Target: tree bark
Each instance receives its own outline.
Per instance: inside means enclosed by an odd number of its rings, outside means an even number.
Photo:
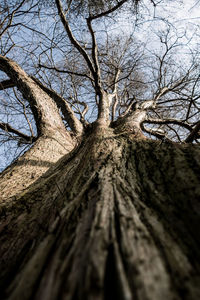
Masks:
[[[20,300],[37,299],[53,300],[58,299],[117,299],[162,300],[177,299],[195,300],[200,299],[200,258],[199,245],[200,239],[198,230],[200,213],[199,205],[200,191],[199,183],[200,151],[197,146],[138,139],[132,139],[130,134],[115,134],[112,129],[93,130],[88,132],[79,146],[56,163],[31,186],[20,194],[1,204],[0,250],[1,264],[1,287],[3,291],[4,299]]]
[[[1,193],[0,198],[0,202],[10,201],[10,197],[16,196],[17,195],[31,185],[43,174],[60,159],[63,155],[67,153],[74,148],[74,143],[69,139],[69,135],[63,131],[58,131],[56,135],[56,131],[50,135],[44,135],[39,138],[35,143],[30,150],[27,151],[24,155],[20,157],[0,175],[0,189]]]
[[[36,123],[37,131],[37,140],[30,150],[28,151],[13,164],[4,171],[0,176],[0,188],[1,192],[0,201],[7,201],[9,197],[15,196],[21,192],[33,183],[53,164],[61,157],[72,150],[77,142],[72,137],[65,127],[59,112],[55,97],[51,95],[45,90],[41,88],[39,84],[22,69],[17,63],[10,59],[0,55],[0,70],[4,71],[10,78],[10,79],[22,94],[25,99],[29,102]]]

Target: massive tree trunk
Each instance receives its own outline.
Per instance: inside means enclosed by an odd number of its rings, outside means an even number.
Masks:
[[[1,233],[0,237],[1,277],[1,287],[3,291],[4,299],[20,300],[31,299],[53,300],[58,299],[117,299],[162,300],[177,299],[200,300],[200,254],[199,250],[200,192],[199,182],[200,152],[198,146],[149,140],[124,132],[117,132],[110,128],[97,128],[93,125],[88,130],[79,146],[64,156],[28,188],[16,196],[1,204]]]

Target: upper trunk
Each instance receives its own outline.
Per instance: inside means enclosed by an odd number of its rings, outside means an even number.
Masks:
[[[198,231],[199,217],[199,206],[198,202],[200,194],[199,179],[200,149],[196,146],[181,145],[145,140],[131,140],[126,132],[115,135],[112,129],[106,129],[88,134],[79,147],[61,160],[36,182],[34,186],[2,207],[2,231],[0,239],[1,275],[6,299],[43,299],[47,300],[62,299],[119,299],[160,300],[179,299],[196,300],[200,298],[200,255],[198,249],[200,240]]]
[[[38,133],[38,136],[52,132],[52,130],[60,130],[64,131],[65,129],[64,125],[60,116],[56,105],[50,96],[42,90],[34,80],[29,76],[26,73],[19,65],[10,59],[7,58],[0,55],[0,69],[6,73],[13,81],[22,94],[24,98],[28,100],[35,119]]]

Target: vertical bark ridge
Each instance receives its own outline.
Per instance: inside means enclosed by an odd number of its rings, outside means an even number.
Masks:
[[[132,294],[137,299],[171,299],[172,297],[170,282],[170,278],[166,271],[163,261],[148,229],[142,221],[139,212],[131,201],[130,196],[126,195],[124,200],[121,196],[123,191],[116,191],[116,198],[117,202],[116,204],[118,213],[119,233],[119,243],[121,250],[121,256],[123,259],[127,277],[131,288]],[[122,195],[125,195],[124,190]]]
[[[161,145],[157,144],[157,151],[151,151],[152,142],[147,149],[143,151],[142,157],[146,155],[146,159],[142,159],[137,148],[135,163],[137,164],[137,168],[138,182],[140,182],[143,192],[138,203],[143,199],[145,206],[140,208],[143,219],[150,231],[156,243],[166,259],[166,264],[171,277],[173,284],[181,299],[199,299],[199,291],[196,287],[196,282],[200,281],[199,274],[199,234],[196,229],[199,222],[199,215],[197,209],[194,210],[192,206],[198,207],[199,199],[199,174],[194,166],[198,165],[196,160],[199,155],[196,147],[190,148],[186,146],[180,147],[174,144]],[[188,157],[190,161],[190,167],[188,164]]]

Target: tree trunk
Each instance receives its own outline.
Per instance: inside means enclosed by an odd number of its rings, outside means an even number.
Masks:
[[[90,299],[116,299],[161,300],[177,299],[200,300],[200,260],[199,243],[200,189],[199,185],[200,149],[195,145],[190,145],[160,142],[138,138],[131,138],[130,134],[114,134],[112,129],[88,132],[79,146],[56,163],[31,186],[20,194],[1,205],[0,255],[1,259],[1,286],[5,299],[19,300]]]

